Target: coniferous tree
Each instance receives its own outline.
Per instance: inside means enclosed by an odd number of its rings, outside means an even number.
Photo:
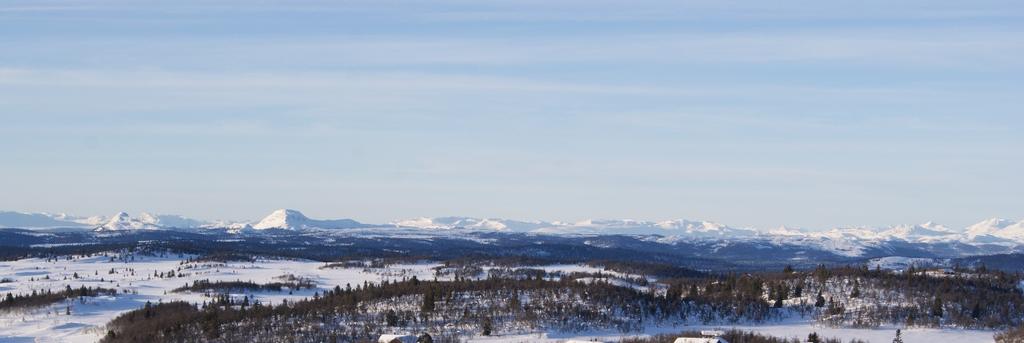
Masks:
[[[385,317],[386,325],[390,327],[392,327],[397,326],[398,322],[398,318],[397,313],[392,309],[390,309],[386,312]]]
[[[427,290],[423,296],[423,302],[421,306],[421,312],[430,312],[434,311],[435,307],[435,301],[434,292],[431,290]]]
[[[491,318],[489,317],[484,317],[481,324],[482,334],[484,336],[490,336],[493,328],[493,323]]]
[[[675,283],[670,285],[666,292],[666,298],[672,300],[677,300],[683,297],[682,291],[683,287],[682,283]]]
[[[931,309],[931,315],[937,317],[943,317],[943,305],[942,301],[940,297],[936,296],[932,304]]]
[[[775,293],[775,301],[772,307],[779,308],[783,307],[783,292],[780,290],[776,290]]]

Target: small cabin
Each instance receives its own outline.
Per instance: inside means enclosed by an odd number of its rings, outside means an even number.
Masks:
[[[385,335],[381,335],[377,341],[379,343],[417,343],[418,336],[412,335],[383,334]]]

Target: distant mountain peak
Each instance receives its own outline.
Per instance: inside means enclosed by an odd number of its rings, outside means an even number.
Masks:
[[[309,219],[299,211],[290,209],[279,209],[272,212],[252,227],[258,229],[285,228],[294,228],[293,225],[300,225]]]
[[[897,225],[878,233],[881,239],[898,239],[906,241],[919,242],[927,242],[954,241],[960,238],[960,233],[942,225],[929,221],[924,223],[915,225]]]
[[[214,223],[213,222],[185,217],[180,215],[164,214],[154,214],[143,212],[139,214],[138,219],[146,223],[166,228],[178,228],[189,229],[206,227]]]
[[[97,227],[94,231],[102,232],[113,231],[147,230],[161,229],[160,226],[138,219],[131,217],[127,212],[119,212],[114,215],[105,223]]]
[[[1024,242],[1024,221],[1017,221],[1001,218],[990,218],[970,226],[966,230],[965,235],[969,240],[976,241],[990,241],[994,239],[1002,239],[1020,242]]]
[[[276,216],[280,216],[300,218],[308,218],[298,210],[290,209],[277,209],[270,214]]]
[[[771,235],[782,236],[801,236],[806,235],[806,231],[798,227],[792,227],[783,225],[774,229],[768,230],[767,233]]]
[[[159,219],[157,215],[151,214],[147,212],[143,212],[139,214],[138,219],[144,222],[152,224],[158,224],[160,220]]]
[[[289,209],[279,209],[274,211],[252,226],[252,228],[257,230],[276,229],[296,230],[303,229],[337,229],[366,227],[366,225],[350,219],[318,220],[309,218],[297,210]]]

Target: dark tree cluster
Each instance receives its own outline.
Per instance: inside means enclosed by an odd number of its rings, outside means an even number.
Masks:
[[[218,293],[236,291],[271,291],[280,292],[284,290],[293,290],[310,289],[316,286],[311,280],[301,280],[282,282],[274,282],[262,284],[256,283],[249,281],[220,281],[198,280],[190,284],[171,290],[174,292],[193,292]]]
[[[687,268],[665,263],[649,263],[633,261],[600,260],[586,262],[586,264],[596,267],[602,267],[608,270],[628,274],[651,276],[661,278],[686,278],[707,277],[707,273],[702,272]]]
[[[34,290],[29,294],[17,294],[7,293],[0,303],[0,311],[46,306],[55,303],[68,299],[106,295],[112,296],[117,294],[117,290],[113,289],[98,288],[94,288],[83,286],[80,288],[74,289],[68,286],[63,290],[56,292],[49,290],[38,292]]]
[[[787,270],[781,273],[761,273],[751,277],[759,279],[766,285],[766,295],[774,307],[787,307],[802,313],[816,314],[821,322],[838,326],[875,327],[885,324],[927,327],[951,326],[969,328],[1005,328],[1021,324],[1024,319],[1024,294],[1019,287],[1021,275],[981,268],[926,269],[912,268],[899,272],[848,266],[831,268],[820,266],[814,270],[803,272]],[[704,293],[709,280],[693,279],[672,283],[675,290],[693,287]],[[691,295],[683,293],[684,298]]]

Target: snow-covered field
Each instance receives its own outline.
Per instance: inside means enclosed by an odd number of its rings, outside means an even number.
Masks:
[[[683,331],[720,330],[735,328],[740,330],[757,332],[768,335],[779,337],[806,339],[809,333],[816,332],[822,337],[839,338],[845,342],[855,338],[871,343],[891,343],[895,335],[895,328],[866,329],[836,328],[824,327],[805,322],[794,322],[781,324],[752,326],[747,325],[725,326],[706,326],[648,327],[641,337],[659,334],[671,334]],[[979,343],[994,342],[993,331],[912,328],[903,330],[902,338],[905,343]],[[553,333],[544,333],[471,338],[468,342],[509,343],[548,342],[554,343],[569,340],[612,342],[620,340],[625,337],[634,337],[638,335],[624,335],[614,332],[594,332],[575,334]]]
[[[250,281],[258,283],[274,282],[276,277],[287,275],[313,279],[321,290],[341,286],[400,279],[415,276],[422,279],[433,279],[433,264],[394,265],[383,269],[321,268],[325,263],[302,260],[261,260],[257,262],[202,262],[182,263],[190,257],[174,254],[162,257],[135,255],[133,262],[111,261],[109,256],[99,256],[52,260],[32,259],[0,262],[0,278],[11,278],[14,282],[0,283],[0,295],[12,294],[27,294],[33,291],[62,290],[69,285],[73,288],[84,286],[117,289],[119,296],[86,297],[84,302],[70,300],[42,308],[15,312],[0,312],[0,342],[94,342],[106,333],[102,326],[119,314],[142,307],[148,301],[154,303],[181,300],[196,303],[211,300],[198,293],[175,293],[170,290],[198,280],[225,281]],[[292,292],[262,292],[248,293],[264,304],[278,304],[284,299],[297,299],[311,297],[317,289],[305,289]],[[174,270],[176,277],[154,277],[154,273],[165,273]],[[71,315],[65,314],[70,305]]]
[[[264,303],[276,304],[285,299],[298,299],[310,297],[316,292],[335,287],[413,277],[428,280],[434,279],[434,263],[392,265],[383,269],[363,268],[322,268],[325,263],[305,260],[264,259],[253,262],[186,262],[195,256],[172,254],[160,256],[132,255],[121,260],[116,253],[89,257],[60,258],[55,260],[33,259],[0,262],[0,276],[14,281],[0,284],[0,293],[28,294],[34,291],[61,290],[68,286],[75,288],[83,286],[117,289],[119,296],[86,297],[84,301],[69,300],[42,308],[16,312],[0,312],[0,342],[94,342],[106,333],[102,326],[121,313],[142,307],[147,301],[155,303],[181,300],[199,304],[210,299],[199,293],[177,293],[170,290],[198,280],[269,282],[279,281],[278,277],[289,275],[313,280],[319,288],[290,292],[255,292],[245,293]],[[810,319],[795,318],[765,325],[710,326],[680,325],[647,326],[644,335],[714,328],[735,328],[784,337],[805,337],[814,330],[825,337],[837,337],[846,340],[857,338],[870,342],[891,342],[895,329],[842,329],[817,326]],[[993,331],[919,329],[905,330],[904,339],[906,343],[923,342],[992,342]],[[540,333],[472,338],[471,341],[490,342],[559,342],[572,339],[615,341],[624,337],[621,333],[609,331],[576,334],[556,333]],[[615,276],[636,277],[632,275],[619,275],[595,267],[572,265],[540,266],[546,271],[605,273]],[[166,277],[173,270],[175,277]],[[70,306],[71,315],[65,314]]]

